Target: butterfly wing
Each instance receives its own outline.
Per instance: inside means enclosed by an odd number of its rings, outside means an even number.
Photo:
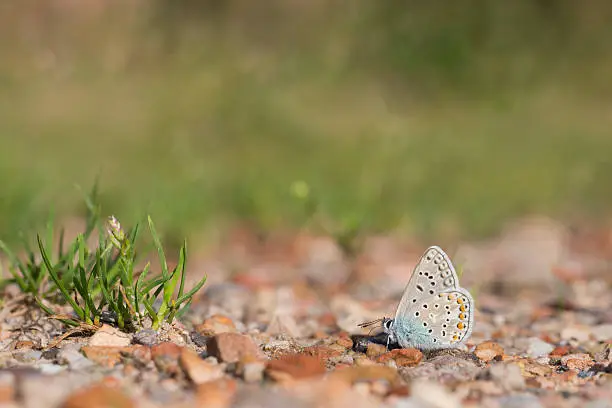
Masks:
[[[441,248],[434,246],[427,249],[415,268],[396,311],[394,323],[397,340],[403,347],[440,348],[453,347],[468,338],[471,333],[473,324],[473,300],[468,291],[460,287],[458,277],[448,256]]]

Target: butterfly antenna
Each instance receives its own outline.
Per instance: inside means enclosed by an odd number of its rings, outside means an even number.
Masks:
[[[371,321],[362,323],[358,325],[359,327],[364,328],[372,326],[378,323],[381,323],[384,319],[385,318],[382,318]]]

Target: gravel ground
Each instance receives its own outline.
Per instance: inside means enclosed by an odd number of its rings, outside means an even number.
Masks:
[[[462,285],[472,291],[476,306],[474,331],[468,341],[459,348],[424,352],[414,349],[387,349],[383,332],[359,328],[358,323],[392,315],[413,268],[426,245],[403,243],[388,237],[366,238],[357,256],[347,258],[330,238],[303,235],[275,237],[263,242],[243,231],[214,251],[191,256],[190,273],[194,281],[205,271],[211,279],[183,320],[165,326],[158,332],[147,330],[126,334],[106,325],[95,332],[82,332],[57,342],[66,329],[39,312],[36,306],[10,288],[4,293],[0,321],[0,407],[270,407],[462,407],[566,407],[597,408],[612,407],[612,279],[609,267],[612,245],[596,236],[571,235],[556,223],[528,221],[512,227],[495,240],[453,246],[447,251],[463,269]]]

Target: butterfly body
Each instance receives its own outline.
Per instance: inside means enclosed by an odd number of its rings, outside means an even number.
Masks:
[[[457,347],[470,337],[474,322],[474,302],[469,292],[465,289],[460,287],[457,275],[449,258],[440,247],[433,246],[427,249],[417,265],[408,283],[393,319],[382,319],[383,330],[389,335],[389,342],[398,344],[404,348],[414,347],[426,350]]]

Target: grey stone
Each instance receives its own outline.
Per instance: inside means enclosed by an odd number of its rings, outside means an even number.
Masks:
[[[144,329],[139,331],[134,334],[133,341],[135,344],[139,344],[147,346],[152,346],[158,343],[158,334],[156,330],[150,329]]]
[[[529,394],[517,394],[503,397],[499,399],[500,406],[503,408],[543,408],[543,406],[537,397],[533,395]]]
[[[536,337],[533,337],[528,339],[527,353],[529,357],[536,358],[546,356],[554,350],[554,346]]]
[[[81,345],[76,344],[67,345],[59,352],[58,357],[59,362],[62,363],[67,364],[71,370],[85,370],[95,366],[95,363],[83,356],[80,352]]]

